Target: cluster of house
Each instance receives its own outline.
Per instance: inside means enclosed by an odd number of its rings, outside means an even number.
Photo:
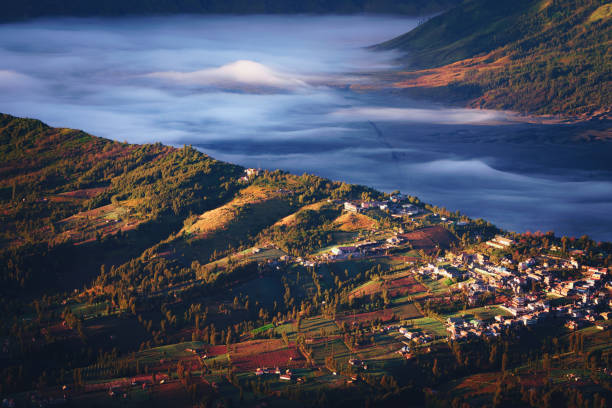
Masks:
[[[401,334],[409,341],[413,341],[418,344],[424,344],[433,341],[433,337],[424,332],[420,331],[417,332],[411,331],[404,327],[400,327],[398,330],[400,334]]]
[[[460,317],[448,317],[446,324],[447,331],[449,334],[449,339],[454,340],[459,340],[468,339],[474,337],[479,337],[484,335],[489,336],[499,336],[502,329],[502,327],[498,322],[489,325],[485,324],[482,320],[474,319],[467,320]]]
[[[589,267],[583,275],[583,279],[577,280],[570,280],[557,282],[550,288],[549,292],[561,296],[569,296],[574,295],[590,297],[605,280],[607,273],[607,268],[597,268]]]
[[[407,328],[399,325],[389,325],[381,328],[381,332],[388,332],[396,330],[407,340],[403,341],[404,345],[396,352],[399,354],[407,358],[411,358],[412,356],[410,347],[410,343],[423,344],[430,343],[435,339],[430,335],[423,331],[411,331]]]
[[[365,361],[357,359],[351,358],[348,362],[351,366],[365,370],[367,370],[368,367]]]
[[[494,322],[487,323],[474,319],[467,321],[461,318],[450,318],[447,322],[449,337],[454,340],[466,339],[475,336],[498,336],[506,327],[531,326],[552,317],[563,319],[565,326],[573,330],[581,327],[591,322],[595,323],[608,319],[608,312],[612,307],[612,300],[609,295],[612,283],[608,280],[608,268],[583,267],[582,279],[562,280],[551,272],[566,269],[576,269],[580,266],[573,258],[565,259],[544,255],[532,257],[516,264],[510,258],[504,258],[497,264],[492,263],[487,256],[479,253],[474,254],[460,253],[448,254],[446,258],[438,261],[450,261],[453,269],[430,264],[419,269],[419,273],[450,277],[449,270],[460,270],[455,276],[466,276],[460,273],[465,271],[471,279],[459,284],[460,288],[467,290],[469,304],[475,304],[480,294],[487,292],[512,293],[511,298],[501,307],[509,313],[510,317],[496,316]],[[572,303],[552,308],[545,297],[550,294],[571,298]],[[497,236],[494,240],[488,241],[487,246],[512,245],[512,240]],[[529,291],[535,282],[538,291]],[[602,329],[607,329],[609,325],[600,325]]]
[[[525,296],[515,296],[508,302],[499,306],[503,309],[509,312],[512,316],[520,319],[524,325],[531,325],[544,318],[548,317],[551,309],[548,301],[541,299],[540,300],[538,295],[529,295]]]
[[[280,380],[289,381],[293,380],[293,375],[292,370],[288,369],[283,372],[281,371],[279,367],[274,368],[276,369],[264,368],[257,368],[255,372],[256,377],[257,376],[272,375],[278,375]]]
[[[333,248],[327,256],[328,259],[332,260],[339,259],[356,258],[365,256],[369,256],[378,254],[383,249],[380,243],[376,241],[366,241],[364,242],[356,243],[350,246],[340,246]]]
[[[257,176],[258,176],[261,171],[260,169],[250,168],[246,168],[248,169],[245,169],[243,174],[244,175],[239,178],[239,181],[244,182],[248,182],[250,181]]]
[[[378,201],[344,202],[344,209],[349,212],[358,213],[362,213],[372,209],[378,209],[384,211],[388,211],[391,216],[395,217],[412,216],[416,215],[421,211],[418,207],[412,204],[404,202],[405,198],[401,196],[392,196],[390,200]]]
[[[192,354],[196,355],[202,359],[206,359],[208,357],[207,354],[206,350],[203,348],[186,348],[185,351]]]
[[[542,321],[550,316],[550,307],[548,303],[540,300],[531,303],[527,303],[525,297],[515,297],[510,304],[500,306],[512,314],[512,317],[496,315],[493,321],[489,322],[474,318],[468,319],[460,317],[449,317],[446,323],[447,331],[451,340],[460,341],[475,337],[495,337],[500,336],[507,328],[514,328],[522,326],[532,326]]]
[[[514,240],[498,235],[492,239],[486,242],[486,246],[487,245],[494,248],[501,249],[505,249],[509,247],[514,244]]]
[[[423,276],[429,277],[436,276],[440,278],[461,279],[465,278],[468,274],[467,271],[458,268],[454,266],[447,266],[435,265],[430,263],[425,266],[423,266],[417,269],[417,273]]]
[[[599,329],[607,329],[609,324],[600,325],[599,323],[610,320],[610,309],[612,309],[612,300],[609,296],[609,291],[612,287],[609,283],[601,286],[601,282],[595,289],[578,296],[578,300],[570,304],[556,308],[556,315],[566,319],[565,326],[573,330],[594,322]]]
[[[383,254],[388,250],[403,244],[407,241],[402,235],[397,234],[384,240],[359,242],[349,246],[339,246],[331,249],[330,253],[325,256],[326,259],[331,260],[346,259],[350,257],[355,258],[370,256],[375,256]]]
[[[555,287],[564,288],[567,283],[561,282],[552,274],[552,270],[575,269],[578,265],[571,261],[543,256],[528,259],[517,264],[511,258],[505,257],[496,264],[490,261],[488,256],[480,253],[472,254],[462,253],[456,254],[448,253],[446,260],[450,260],[451,267],[460,271],[455,272],[455,276],[472,278],[476,287],[482,287],[492,291],[496,289],[510,289],[515,295],[519,295],[525,291],[532,282],[538,283],[544,291],[554,293]],[[600,279],[606,275],[600,274],[596,276]],[[558,293],[566,297],[567,292]],[[429,271],[435,271],[430,264]],[[447,270],[450,268],[442,268]]]

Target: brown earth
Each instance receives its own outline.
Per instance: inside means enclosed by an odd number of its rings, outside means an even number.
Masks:
[[[272,368],[276,367],[285,368],[290,367],[295,368],[304,366],[304,362],[301,355],[297,349],[295,343],[289,343],[288,348],[283,341],[279,339],[265,339],[263,340],[254,340],[235,344],[231,346],[230,356],[233,366],[237,368],[241,371],[251,371],[256,369],[265,367]]]
[[[452,243],[457,241],[456,237],[449,231],[443,227],[439,226],[432,227],[428,227],[405,234],[401,235],[404,239],[408,240],[414,249],[422,249],[426,251],[433,252],[436,248],[448,249]]]
[[[356,231],[367,229],[375,229],[379,223],[366,215],[345,212],[334,220],[334,225],[338,230],[347,232]]]

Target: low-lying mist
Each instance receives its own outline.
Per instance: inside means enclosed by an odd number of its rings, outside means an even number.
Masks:
[[[175,16],[171,17],[103,19],[48,19],[0,26],[0,111],[14,115],[38,118],[53,126],[80,128],[92,134],[133,143],[161,142],[175,145],[192,144],[215,157],[244,165],[309,172],[389,190],[399,189],[472,216],[485,217],[503,227],[519,230],[551,230],[570,235],[588,233],[599,239],[612,239],[612,224],[605,208],[612,208],[612,167],[609,146],[593,148],[556,144],[548,147],[529,142],[529,132],[567,132],[568,127],[523,124],[514,113],[460,109],[417,101],[382,92],[351,92],[349,85],[371,83],[379,72],[396,68],[394,53],[371,52],[365,48],[415,28],[418,19],[384,16]]]

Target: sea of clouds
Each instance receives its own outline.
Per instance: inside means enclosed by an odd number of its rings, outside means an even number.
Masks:
[[[0,25],[0,112],[40,119],[53,126],[79,128],[96,135],[133,143],[160,142],[176,145],[191,144],[220,159],[251,166],[313,172],[328,177],[366,184],[390,191],[397,188],[421,198],[491,220],[512,229],[552,229],[577,236],[583,232],[612,240],[610,221],[606,210],[612,203],[612,187],[609,176],[612,169],[580,169],[591,153],[560,147],[560,154],[577,163],[578,169],[551,162],[554,156],[543,151],[539,156],[511,144],[493,151],[484,140],[500,142],[532,125],[525,124],[512,112],[460,109],[389,94],[350,91],[351,84],[369,85],[380,72],[397,68],[395,53],[370,51],[366,47],[408,31],[418,25],[415,18],[383,16],[175,16],[169,17],[102,19],[49,19]]]

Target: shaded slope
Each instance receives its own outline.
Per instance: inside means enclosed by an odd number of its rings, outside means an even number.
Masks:
[[[233,196],[235,182],[243,170],[239,167],[219,162],[190,148],[178,149],[161,145],[129,145],[95,137],[76,130],[51,128],[39,121],[0,115],[0,226],[0,279],[3,289],[24,288],[78,287],[99,273],[101,264],[121,264],[182,227],[183,219],[191,212],[198,212],[215,207]]]
[[[537,6],[536,2],[528,0],[501,0],[497,1],[481,0],[464,1],[461,5],[431,19],[408,33],[381,44],[381,48],[398,49],[408,52],[403,60],[411,67],[418,68],[426,68],[440,66],[468,58],[483,52],[488,52],[496,48],[507,44],[527,34],[524,26],[520,23],[524,15]]]

